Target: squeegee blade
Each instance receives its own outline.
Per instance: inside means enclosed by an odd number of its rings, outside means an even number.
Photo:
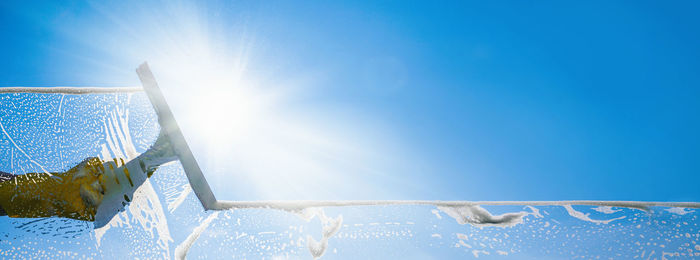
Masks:
[[[149,67],[147,63],[143,63],[136,70],[145,91],[156,112],[162,131],[166,135],[180,160],[192,189],[205,209],[205,210],[216,209],[216,199],[181,131]]]

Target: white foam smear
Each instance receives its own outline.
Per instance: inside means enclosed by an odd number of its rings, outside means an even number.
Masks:
[[[468,240],[468,236],[464,234],[460,233],[458,233],[456,234],[458,239],[463,240]]]
[[[442,219],[442,217],[439,213],[439,210],[434,209],[430,211],[432,212],[430,213],[433,213],[438,219]]]
[[[589,217],[590,213],[584,213],[576,210],[570,205],[566,205],[562,206],[564,207],[569,215],[578,219],[598,224],[607,224],[613,221],[623,219],[627,216],[623,216],[611,219],[605,220],[596,220],[592,219]]]
[[[94,230],[98,247],[106,232],[114,228],[139,228],[148,232],[152,238],[157,238],[156,245],[163,250],[165,256],[169,256],[169,244],[172,240],[162,205],[154,189],[149,180],[136,178],[139,174],[133,174],[134,187],[120,187],[120,192],[114,192],[112,197],[104,196],[103,205],[112,207],[99,207]],[[111,114],[103,124],[105,135],[105,142],[102,146],[101,160],[110,161],[114,158],[123,158],[128,161],[137,156],[129,131],[128,122],[128,109],[118,109],[114,111],[106,112]],[[123,194],[127,194],[132,198],[129,207],[124,208],[122,204]],[[121,181],[125,184],[129,182],[126,180]],[[139,170],[135,169],[134,173]]]
[[[693,210],[686,210],[685,208],[677,207],[671,207],[673,208],[664,209],[668,212],[679,215],[684,215],[689,213],[693,213],[695,211]]]
[[[477,205],[471,205],[467,206],[438,206],[439,209],[456,220],[460,225],[469,224],[480,227],[487,226],[510,227],[522,223],[525,216],[534,215],[537,217],[542,217],[535,208],[531,207],[529,208],[533,211],[529,212],[523,211],[511,213],[507,213],[495,216],[491,214],[483,208]]]
[[[483,250],[472,250],[472,253],[475,258],[478,258],[480,254],[484,255],[488,255],[491,254],[487,251]]]
[[[174,254],[176,259],[185,259],[188,251],[194,243],[208,227],[214,219],[218,217],[219,212],[215,212],[208,216],[198,227],[194,228],[193,232],[180,244],[176,248]]]
[[[308,208],[300,210],[290,210],[290,211],[306,221],[311,221],[317,215],[322,225],[322,238],[317,242],[311,235],[307,236],[307,245],[311,254],[315,259],[323,256],[327,249],[328,245],[328,239],[336,234],[342,225],[343,218],[341,214],[335,218],[331,218],[327,216],[322,208]]]
[[[126,93],[141,92],[144,90],[140,87],[2,87],[0,90],[0,94],[9,93],[25,93],[48,94],[69,94],[73,95],[88,94],[96,94],[119,93]]]
[[[618,212],[623,210],[621,209],[613,209],[613,207],[609,206],[600,206],[592,209],[601,213],[610,214]]]
[[[172,201],[168,202],[168,210],[171,214],[172,213],[184,202],[188,195],[192,192],[192,188],[189,184],[186,184],[182,185],[182,191],[174,193],[170,193],[176,196]]]
[[[524,211],[501,214],[502,215],[493,215],[483,208],[477,205],[465,205],[463,206],[438,206],[439,209],[456,220],[460,225],[469,224],[479,227],[491,226],[500,227],[511,227],[522,223],[525,216],[532,215],[538,218],[544,217],[539,212],[539,210],[531,206],[526,206],[531,210],[530,212]],[[584,213],[576,210],[570,205],[560,205],[564,207],[569,215],[578,219],[598,224],[607,224],[613,221],[623,219],[626,217],[624,216],[606,220],[598,220],[589,218],[590,213]]]

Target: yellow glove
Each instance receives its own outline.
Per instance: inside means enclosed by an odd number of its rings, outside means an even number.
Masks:
[[[44,173],[30,173],[16,176],[13,180],[0,183],[0,205],[10,217],[31,218],[56,216],[82,220],[93,221],[97,208],[101,203],[105,193],[105,166],[101,160],[93,157],[87,159],[64,173],[57,173],[50,176]]]
[[[0,182],[0,206],[8,216],[18,218],[32,218],[57,216],[81,220],[95,221],[96,215],[105,221],[110,219],[130,201],[135,190],[149,178],[160,165],[177,160],[177,158],[165,136],[161,134],[154,145],[145,152],[127,163],[122,159],[115,159],[105,162],[95,157],[89,158],[64,173],[54,173],[52,177],[45,173],[30,173],[16,176],[11,180]]]

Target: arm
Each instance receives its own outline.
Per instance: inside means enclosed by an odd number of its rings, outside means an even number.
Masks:
[[[13,174],[1,171],[0,172],[0,183],[14,179],[15,175]],[[6,216],[7,214],[1,206],[0,207],[0,216]]]
[[[76,166],[63,173],[54,173],[52,177],[44,173],[30,173],[14,176],[12,180],[0,183],[0,206],[8,216],[30,218],[56,216],[84,220],[92,220],[96,210],[104,194],[104,187],[100,182],[102,161],[97,158],[88,158]]]
[[[57,216],[81,220],[94,221],[99,208],[103,206],[108,214],[115,214],[119,211],[107,210],[108,206],[121,208],[132,199],[133,193],[160,165],[177,159],[165,138],[160,135],[155,144],[145,152],[133,160],[126,162],[121,159],[115,159],[111,161],[103,161],[95,157],[87,159],[65,172],[55,173],[51,176],[44,173],[31,173],[20,175],[4,175],[8,181],[0,181],[0,216],[3,210],[9,217],[29,218]]]

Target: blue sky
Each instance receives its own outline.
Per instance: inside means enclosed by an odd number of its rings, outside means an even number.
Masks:
[[[336,128],[341,140],[377,153],[356,158],[350,164],[369,164],[379,175],[376,185],[387,187],[400,178],[404,190],[398,194],[370,193],[382,198],[476,200],[548,200],[571,199],[699,201],[700,165],[700,76],[700,41],[698,4],[689,0],[667,3],[647,1],[549,2],[490,1],[431,4],[424,2],[261,2],[146,2],[104,3],[96,2],[40,3],[0,2],[0,86],[90,86],[138,85],[133,69],[144,60],[150,61],[157,76],[183,72],[166,70],[167,57],[182,55],[180,62],[196,56],[200,64],[245,64],[244,77],[255,74],[261,88],[284,92],[289,85],[295,94],[285,99],[286,109],[297,111],[297,123],[307,118],[331,136]],[[335,169],[344,165],[333,162],[328,167]]]

